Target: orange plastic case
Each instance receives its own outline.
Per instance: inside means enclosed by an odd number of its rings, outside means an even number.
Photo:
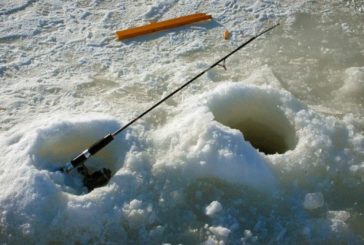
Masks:
[[[151,23],[147,25],[142,26],[128,29],[119,31],[116,32],[116,38],[119,40],[123,40],[139,36],[156,32],[169,29],[178,27],[190,24],[201,21],[204,21],[212,19],[212,16],[204,13],[197,13],[195,14],[189,15],[171,19],[159,22]]]

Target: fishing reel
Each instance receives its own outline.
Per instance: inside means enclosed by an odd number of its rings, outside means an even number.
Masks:
[[[90,192],[94,189],[103,186],[107,184],[111,177],[111,170],[106,168],[102,168],[101,170],[95,171],[91,174],[89,170],[84,164],[82,164],[76,168],[79,174],[83,176],[83,183],[86,188],[87,186],[88,191]]]
[[[101,168],[103,169],[97,171],[91,172],[84,164],[89,157],[95,154],[109,143],[114,139],[114,135],[108,134],[103,138],[84,151],[76,157],[59,169],[62,172],[67,174],[76,169],[83,178],[83,185],[87,188],[89,192],[96,188],[106,185],[111,178],[111,170],[106,168]]]

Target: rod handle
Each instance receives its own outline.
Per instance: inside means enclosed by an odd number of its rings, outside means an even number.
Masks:
[[[108,134],[102,139],[97,142],[90,147],[89,146],[88,152],[92,155],[93,155],[110,143],[114,138],[115,137],[111,134]]]
[[[109,134],[91,146],[80,154],[65,165],[61,170],[67,173],[71,171],[72,169],[76,168],[82,164],[91,156],[95,154],[102,149],[111,142],[114,138],[113,134]]]

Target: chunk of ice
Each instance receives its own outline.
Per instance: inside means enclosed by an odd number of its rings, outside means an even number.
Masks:
[[[218,201],[214,201],[212,202],[207,206],[205,210],[205,214],[208,216],[214,216],[219,212],[222,210],[222,206]]]
[[[305,196],[304,202],[303,205],[305,209],[311,210],[319,208],[323,206],[324,204],[324,198],[321,192],[318,192],[314,193],[307,193]]]

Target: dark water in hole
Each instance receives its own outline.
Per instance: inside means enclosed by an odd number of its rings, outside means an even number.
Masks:
[[[254,147],[260,151],[266,154],[273,154],[277,153],[282,154],[290,149],[283,135],[275,129],[253,119],[248,119],[236,125],[231,126],[237,129],[243,133],[245,140],[249,141],[252,145]]]

